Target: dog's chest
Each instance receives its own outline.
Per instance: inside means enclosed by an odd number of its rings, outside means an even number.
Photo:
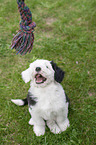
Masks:
[[[57,100],[56,99],[56,95],[54,91],[47,91],[39,93],[37,99],[38,97],[37,103],[37,107],[38,105],[39,109],[44,110],[50,110],[54,108],[56,106],[54,106]],[[37,95],[37,94],[36,93],[36,95]]]
[[[44,88],[38,88],[32,87],[28,90],[33,94],[33,96],[37,98],[37,102],[35,106],[33,106],[33,110],[46,120],[51,118],[57,115],[58,112],[63,108],[65,104],[64,95],[64,91],[61,85],[59,84],[57,85],[51,85]]]
[[[60,92],[58,92],[58,89],[50,87],[51,88],[43,89],[39,89],[41,88],[36,89],[32,89],[32,87],[30,90],[34,96],[35,97],[37,98],[37,102],[35,106],[34,107],[34,111],[35,111],[46,120],[53,117],[54,116],[56,116],[56,114],[58,111],[60,103]]]
[[[56,103],[54,99],[50,98],[52,99],[49,98],[53,96],[50,95],[50,97],[46,99],[42,100],[42,99],[39,100],[37,105],[37,109],[39,113],[42,117],[43,118],[46,120],[47,120],[51,118],[51,119],[55,117],[57,113],[57,107],[55,103]],[[48,97],[48,96],[47,95],[47,97]]]

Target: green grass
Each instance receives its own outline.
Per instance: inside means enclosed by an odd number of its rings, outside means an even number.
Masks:
[[[3,145],[68,145],[94,145],[96,141],[96,110],[95,106],[96,102],[95,100],[96,94],[96,33],[96,0],[43,0],[26,0],[26,4],[30,7],[33,15],[33,21],[35,21],[37,26],[35,30],[35,38],[34,45],[33,49],[31,53],[24,56],[16,55],[16,51],[9,48],[13,36],[19,28],[20,16],[17,7],[16,0],[0,0],[0,77],[0,95],[1,93],[0,102],[0,144]],[[29,87],[29,83],[25,85],[21,77],[21,72],[27,68],[31,62],[39,58],[40,60],[41,58],[50,60],[54,60],[66,73],[65,78],[62,84],[71,101],[71,106],[69,114],[70,126],[66,131],[58,135],[52,134],[46,126],[46,131],[45,135],[40,137],[36,137],[33,131],[33,127],[28,125],[28,122],[30,118],[30,115],[28,111],[28,106],[24,107],[19,107],[12,104],[10,100],[13,98],[22,98],[26,97]]]

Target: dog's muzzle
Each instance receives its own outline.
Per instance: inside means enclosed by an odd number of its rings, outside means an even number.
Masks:
[[[35,80],[36,84],[40,84],[45,82],[47,79],[40,74],[36,74],[35,76]]]

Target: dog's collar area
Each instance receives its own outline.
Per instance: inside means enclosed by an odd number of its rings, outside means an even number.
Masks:
[[[35,77],[36,84],[40,84],[45,82],[47,79],[40,74],[36,74]]]

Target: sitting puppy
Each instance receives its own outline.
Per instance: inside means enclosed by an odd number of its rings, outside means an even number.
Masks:
[[[34,131],[37,136],[44,135],[45,131],[45,121],[43,120],[46,120],[47,125],[53,133],[57,134],[61,132],[66,130],[69,125],[69,121],[67,117],[68,113],[68,109],[69,101],[68,97],[66,96],[64,91],[60,83],[63,79],[64,75],[64,73],[53,61],[43,60],[37,60],[32,63],[31,63],[29,68],[26,70],[22,72],[22,77],[25,82],[26,83],[30,81],[31,80],[30,86],[31,86],[28,92],[27,98],[23,100],[19,99],[13,100],[15,99],[10,100],[17,105],[22,106],[26,104],[28,104],[29,108],[29,111],[31,115],[31,120],[30,118],[29,124],[34,126]]]

